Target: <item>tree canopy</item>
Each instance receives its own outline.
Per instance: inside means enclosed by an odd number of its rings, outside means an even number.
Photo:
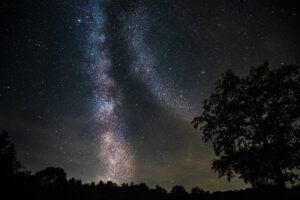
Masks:
[[[219,174],[220,177],[227,176],[228,180],[237,175],[245,181],[255,187],[268,184],[274,184],[284,187],[286,182],[294,183],[298,179],[297,175],[292,170],[299,169],[300,163],[300,115],[300,88],[299,67],[294,65],[283,65],[276,69],[270,69],[267,62],[259,67],[252,67],[248,76],[244,77],[240,77],[230,70],[226,71],[217,82],[214,90],[208,99],[203,102],[203,112],[201,116],[195,118],[192,122],[195,128],[199,128],[203,133],[203,140],[206,142],[211,141],[217,158],[213,160],[212,169]]]

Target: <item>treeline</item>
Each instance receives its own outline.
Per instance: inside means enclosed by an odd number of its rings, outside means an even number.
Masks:
[[[60,168],[49,167],[32,175],[27,172],[19,172],[14,174],[8,186],[5,191],[10,197],[14,198],[18,197],[34,199],[105,199],[121,200],[126,199],[137,200],[135,199],[144,200],[198,200],[229,199],[255,199],[259,198],[270,199],[297,199],[300,195],[300,187],[298,186],[283,190],[279,188],[269,186],[264,188],[256,189],[248,189],[236,191],[217,192],[211,193],[196,187],[192,189],[190,193],[185,190],[183,186],[174,186],[170,192],[168,192],[163,188],[157,185],[154,189],[150,189],[145,183],[137,184],[126,184],[118,185],[110,181],[105,183],[101,181],[97,184],[93,183],[83,183],[79,180],[74,178],[67,180],[65,171]]]
[[[236,191],[216,192],[212,193],[203,190],[197,187],[193,188],[191,192],[187,192],[183,186],[174,186],[169,193],[163,188],[157,185],[154,189],[150,189],[145,183],[137,184],[126,184],[118,185],[110,181],[105,183],[101,181],[97,184],[93,183],[82,183],[82,181],[74,178],[68,180],[66,172],[61,168],[49,167],[32,175],[31,172],[22,169],[21,164],[17,161],[15,148],[6,131],[2,131],[0,135],[0,157],[1,169],[0,173],[1,187],[1,199],[88,199],[119,200],[170,200],[198,200],[229,199],[250,199],[261,198],[274,199],[278,198],[285,199],[295,199],[300,196],[300,185],[287,189],[278,188],[273,186],[269,186],[257,189],[249,189]]]

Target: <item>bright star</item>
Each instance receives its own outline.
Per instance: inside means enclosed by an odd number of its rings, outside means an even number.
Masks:
[[[79,23],[83,22],[82,21],[82,19],[81,18],[77,18],[76,22],[77,21]]]

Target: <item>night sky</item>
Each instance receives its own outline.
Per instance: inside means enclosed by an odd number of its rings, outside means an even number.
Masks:
[[[212,145],[201,140],[201,133],[193,128],[190,123],[193,118],[201,114],[201,104],[204,99],[208,98],[214,87],[214,83],[226,69],[230,68],[240,75],[247,74],[250,66],[258,66],[268,59],[272,67],[277,67],[284,63],[299,63],[300,53],[300,13],[295,1],[231,0],[144,0],[93,0],[89,1],[61,0],[27,0],[19,1],[5,0],[0,3],[1,38],[0,93],[0,128],[7,130],[16,145],[17,157],[25,168],[34,172],[52,166],[64,168],[69,177],[81,178],[84,182],[111,180],[118,183],[129,182],[139,183],[144,182],[152,188],[157,184],[169,189],[176,185],[183,185],[187,190],[196,185],[209,191],[237,189],[248,187],[240,180],[234,178],[229,184],[225,178],[218,179],[218,175],[211,171],[211,161],[214,157]]]

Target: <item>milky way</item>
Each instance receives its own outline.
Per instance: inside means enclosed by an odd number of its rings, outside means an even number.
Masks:
[[[122,93],[118,88],[117,82],[108,74],[113,67],[111,63],[109,50],[106,45],[105,25],[107,23],[105,15],[101,7],[101,1],[93,4],[88,10],[90,14],[86,15],[89,26],[88,34],[88,40],[86,48],[86,52],[89,63],[89,72],[97,87],[94,91],[95,111],[95,119],[104,127],[100,135],[100,150],[99,155],[101,162],[105,167],[105,174],[101,178],[105,180],[111,180],[119,183],[124,182],[128,182],[134,178],[134,155],[130,149],[130,145],[125,141],[126,125],[118,112],[117,108],[122,102]],[[129,66],[133,76],[137,78],[143,82],[157,99],[159,103],[163,104],[173,111],[181,115],[183,119],[188,119],[194,116],[191,112],[192,108],[185,100],[183,96],[176,93],[174,88],[171,82],[163,79],[155,69],[156,63],[150,49],[146,44],[143,37],[144,31],[143,16],[140,9],[136,9],[123,23],[124,25],[121,31],[126,39],[132,55],[133,64]]]
[[[89,25],[89,29],[87,33],[87,40],[86,51],[88,62],[88,67],[89,73],[93,79],[97,89],[93,90],[94,95],[95,109],[94,117],[103,126],[100,136],[100,151],[99,155],[101,162],[105,168],[105,173],[99,177],[104,180],[111,180],[118,183],[125,182],[129,182],[133,177],[134,164],[133,159],[133,155],[130,150],[129,146],[126,142],[124,136],[126,128],[116,108],[117,106],[121,104],[122,96],[121,92],[117,88],[117,83],[110,77],[109,72],[111,68],[111,62],[109,56],[109,51],[105,44],[105,26],[106,20],[101,7],[102,6],[101,2],[94,2],[88,10],[87,21]]]
[[[194,130],[189,122],[195,117],[201,115],[202,102],[209,97],[215,88],[214,84],[228,68],[232,69],[236,74],[243,77],[249,73],[250,66],[258,66],[268,59],[272,68],[278,68],[283,63],[299,63],[300,53],[300,11],[296,1],[226,0],[197,1],[193,0],[86,0],[21,1],[3,0],[0,7],[1,27],[0,108],[0,130],[7,130],[16,147],[17,158],[25,169],[34,173],[47,167],[62,167],[70,178],[75,177],[85,182],[110,180],[117,183],[130,182],[138,183],[143,182],[152,188],[157,184],[169,190],[176,185],[182,185],[188,190],[195,186],[212,191],[232,189],[241,189],[248,186],[239,180],[228,183],[225,179],[220,179],[211,169],[211,161],[215,156],[212,144],[205,144],[201,139],[201,132]]]
[[[174,85],[171,81],[166,78],[161,77],[156,69],[157,65],[157,62],[154,57],[149,46],[145,42],[144,36],[147,30],[147,19],[144,12],[143,8],[139,8],[129,15],[128,19],[124,20],[124,34],[125,34],[130,47],[134,62],[130,67],[130,69],[134,76],[145,83],[148,88],[156,98],[158,102],[170,109],[177,114],[181,115],[182,119],[191,119],[191,117],[195,116],[194,110],[192,106],[186,102],[186,100],[180,92],[176,92]]]

